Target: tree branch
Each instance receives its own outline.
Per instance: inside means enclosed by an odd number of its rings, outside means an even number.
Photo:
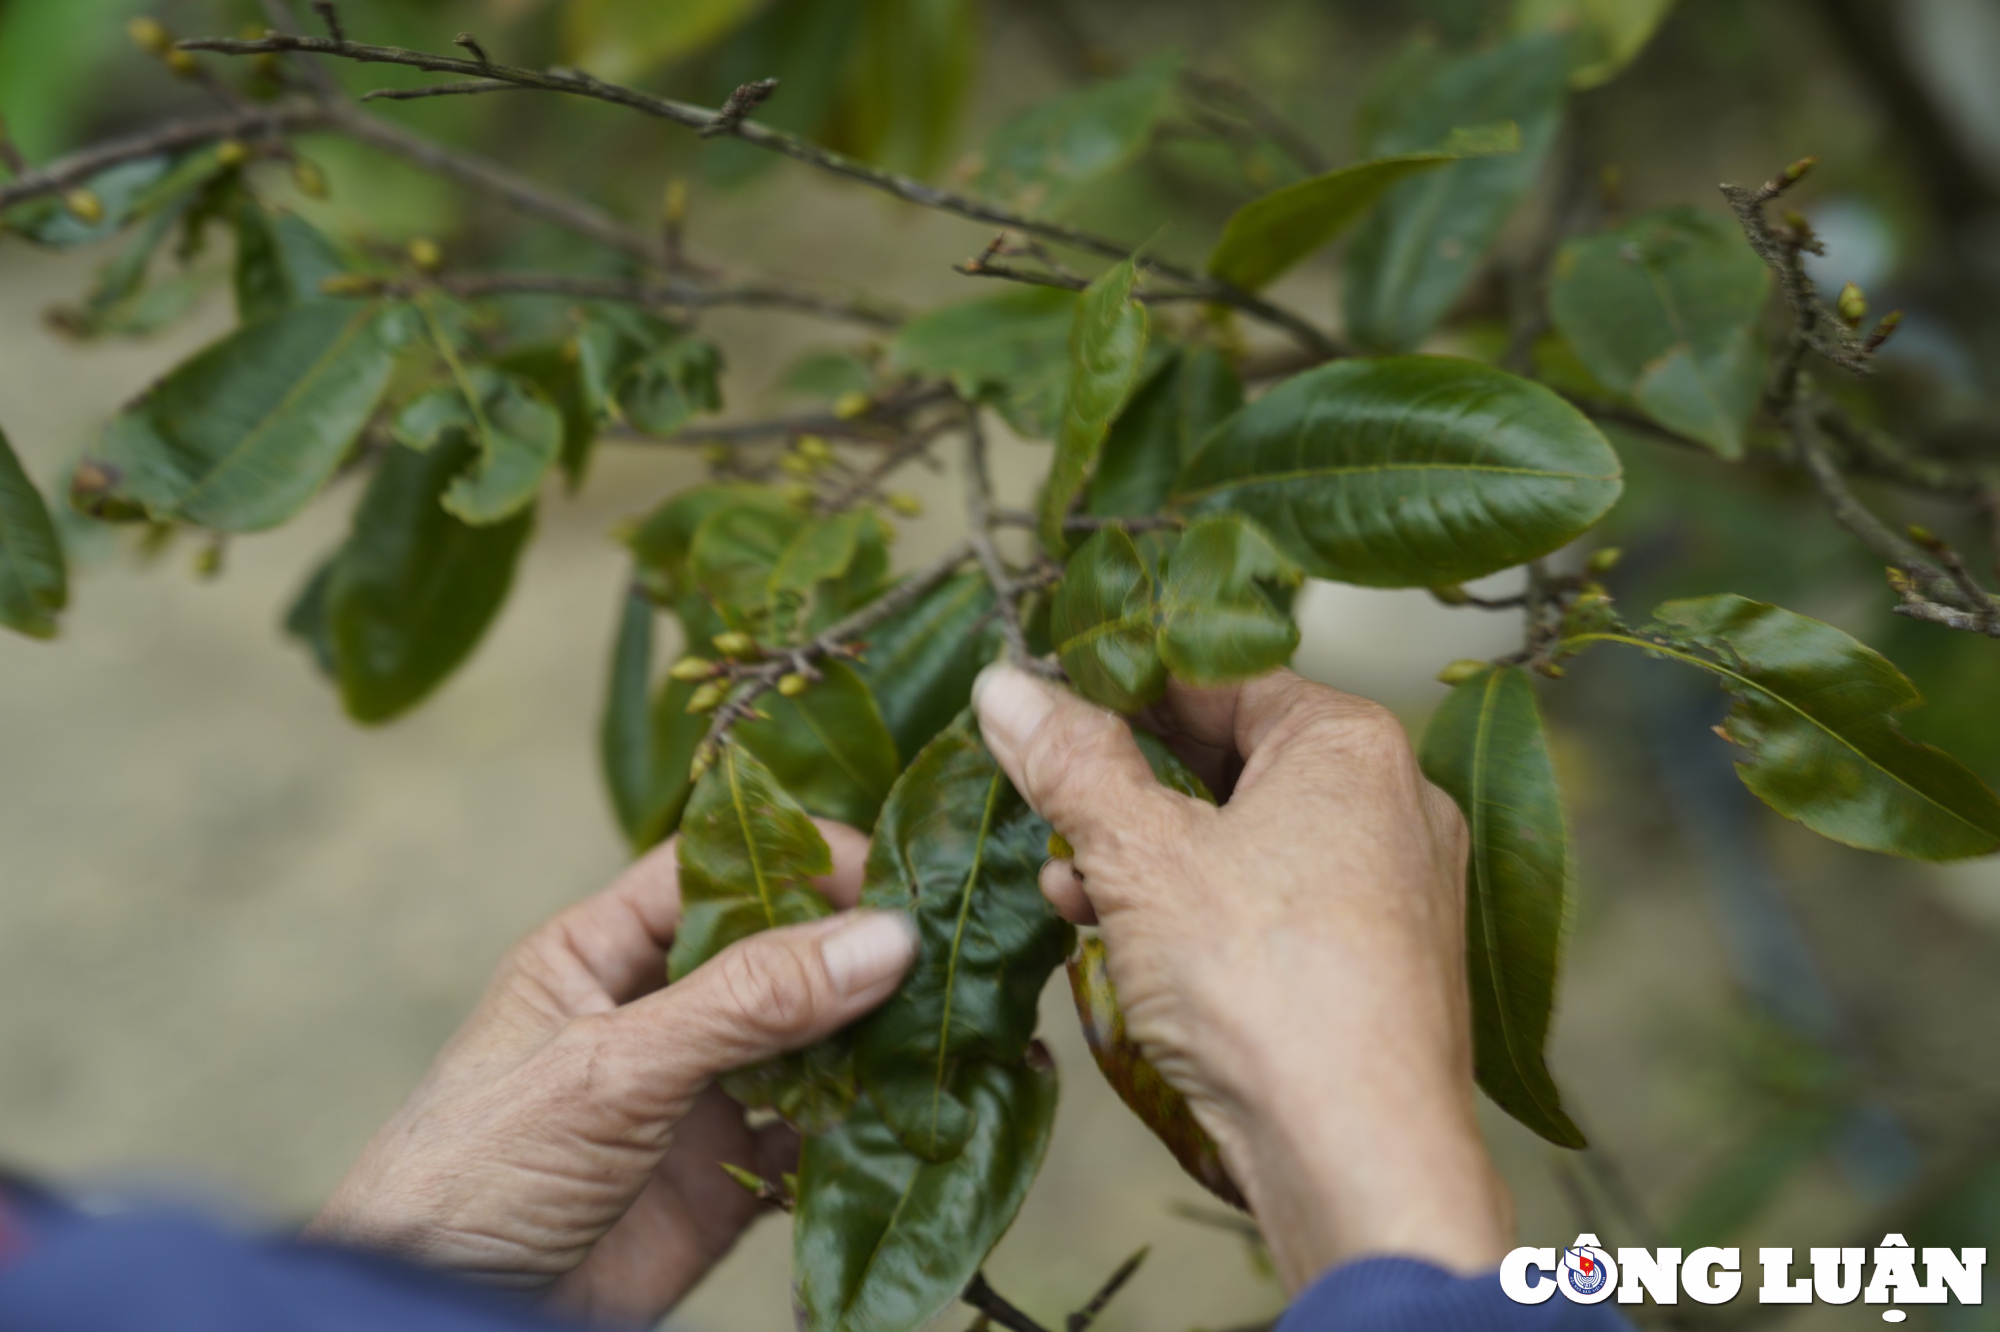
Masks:
[[[889,172],[748,119],[732,121],[727,114],[602,81],[578,71],[533,69],[337,39],[273,33],[258,39],[201,38],[178,42],[178,49],[236,55],[303,52],[332,55],[364,63],[392,64],[601,100],[707,133],[732,137],[924,207],[1015,230],[1116,261],[1132,257],[1138,247],[1056,222],[1018,214],[981,200]],[[1142,258],[1142,266],[1202,291],[1216,303],[1228,305],[1282,330],[1327,357],[1342,354],[1332,339],[1302,318],[1230,283],[1197,274],[1155,258]]]
[[[1007,1300],[991,1287],[981,1271],[975,1275],[961,1297],[963,1301],[979,1311],[989,1321],[1012,1332],[1051,1332],[1041,1324]]]
[[[336,117],[326,106],[307,102],[288,102],[177,122],[82,149],[0,187],[0,210],[37,197],[60,193],[76,187],[113,166],[227,139],[249,139],[263,134],[303,131],[327,127]]]
[[[966,432],[965,464],[966,474],[966,505],[971,547],[994,594],[1011,661],[1018,666],[1034,670],[1034,658],[1023,629],[1016,599],[1019,591],[999,555],[992,534],[996,524],[984,431],[977,403],[964,403]]]
[[[692,283],[682,279],[653,280],[581,277],[567,274],[498,273],[445,274],[412,281],[383,283],[377,290],[386,295],[406,296],[428,288],[469,300],[504,294],[543,294],[583,300],[606,300],[655,308],[694,309],[728,306],[787,310],[852,322],[876,329],[895,329],[904,320],[902,313],[864,298],[839,298],[770,280],[749,280],[711,285]]]

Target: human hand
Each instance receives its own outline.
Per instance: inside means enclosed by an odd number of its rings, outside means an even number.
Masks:
[[[651,1322],[680,1298],[728,1249],[764,1206],[718,1167],[726,1160],[771,1179],[796,1168],[797,1140],[783,1125],[748,1128],[742,1109],[711,1084],[718,1074],[811,1044],[872,1009],[893,992],[915,954],[914,934],[894,913],[851,911],[744,939],[665,989],[665,956],[679,917],[678,865],[671,841],[633,864],[606,890],[563,912],[511,950],[476,1011],[447,1045],[415,1093],[367,1146],[307,1235],[393,1250],[434,1266],[541,1290],[570,1310],[604,1318]],[[821,822],[835,871],[817,886],[840,908],[858,898],[867,841],[851,827]]]
[[[1119,718],[1015,668],[991,667],[974,688],[985,741],[1024,797],[1067,839],[1075,856],[1043,867],[1043,892],[1073,922],[1099,924],[1128,1030],[1166,1079],[1185,1095],[1259,1219],[1286,1287],[1295,1292],[1336,1262],[1367,1253],[1400,1252],[1468,1272],[1492,1267],[1508,1247],[1512,1206],[1475,1125],[1463,922],[1467,829],[1452,800],[1422,777],[1404,728],[1381,706],[1281,672],[1229,689],[1170,688],[1156,728],[1227,803],[1213,807],[1160,786]]]

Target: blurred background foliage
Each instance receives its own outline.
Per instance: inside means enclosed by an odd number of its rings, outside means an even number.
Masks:
[[[1009,145],[1040,132],[1030,112],[1054,96],[1168,61],[1256,92],[1330,164],[1359,158],[1374,101],[1425,48],[1475,45],[1587,10],[1604,13],[1604,68],[1632,58],[1619,78],[1581,77],[1559,151],[1588,153],[1596,205],[1609,221],[1677,203],[1721,213],[1717,182],[1759,180],[1806,153],[1822,163],[1797,202],[1828,247],[1813,267],[1829,294],[1850,279],[1908,318],[1871,382],[1838,387],[1851,409],[1925,455],[2000,463],[2000,6],[1989,0],[1646,0],[1590,7],[1579,0],[1128,0],[343,0],[342,20],[357,38],[437,50],[462,29],[514,64],[564,64],[710,106],[748,78],[781,80],[759,119],[908,174],[1005,194]],[[1592,660],[1544,691],[1581,836],[1584,888],[1553,1061],[1598,1149],[1576,1160],[1547,1152],[1495,1117],[1494,1132],[1536,1243],[1593,1228],[1610,1243],[1873,1243],[1890,1228],[1921,1242],[2000,1247],[2000,873],[1990,863],[1938,872],[1804,838],[1749,798],[1692,717],[1719,718],[1713,693],[1649,661]],[[0,840],[11,856],[0,919],[0,1155],[84,1176],[150,1158],[205,1168],[251,1129],[230,1106],[232,1063],[177,1113],[231,1125],[227,1133],[112,1127],[89,1108],[102,1079],[69,1066],[115,1054],[50,994],[148,959],[142,937],[82,947],[80,970],[58,976],[28,957],[71,929],[43,885],[107,865],[36,811],[56,745],[100,734],[134,792],[186,811],[202,837],[239,838],[259,854],[211,850],[221,880],[278,895],[291,851],[337,833],[232,829],[222,793],[177,792],[190,741],[170,728],[105,736],[81,688],[114,688],[145,644],[174,642],[175,602],[201,594],[161,578],[146,591],[106,592],[151,638],[93,630],[90,588],[72,622],[110,637],[70,690],[26,643],[0,641],[0,699],[22,725],[0,749]],[[774,157],[578,100],[514,93],[382,105],[376,110],[651,224],[670,180],[690,186],[689,239],[703,253],[926,304],[977,294],[945,267],[985,237],[814,181]],[[1627,554],[1609,582],[1628,609],[1723,589],[1777,602],[1844,627],[1901,665],[1931,702],[1903,722],[2000,784],[2000,644],[1894,617],[1878,564],[1835,525],[1796,473],[1720,461],[1612,426],[1629,483],[1602,536]],[[184,35],[262,29],[254,0],[0,0],[0,114],[31,162],[204,104],[122,35],[141,9]],[[1193,263],[1238,204],[1313,171],[1312,162],[1161,79],[1171,106],[1138,152],[1107,142],[1115,168],[1084,184],[1015,199]],[[404,164],[333,137],[301,141],[331,188],[283,201],[334,232],[373,243],[431,235],[490,265],[590,271],[605,260]],[[1417,725],[1441,693],[1427,678],[1445,659],[1504,649],[1508,631],[1407,595],[1309,589],[1302,670],[1382,695]],[[436,944],[468,955],[429,979],[426,1004],[368,1009],[384,1049],[371,1088],[326,1120],[323,1136],[226,1177],[266,1207],[306,1206],[385,1107],[378,1102],[474,989],[496,926],[466,931],[433,921]],[[1028,1211],[1011,1249],[1059,1276],[1109,1266],[1135,1223],[1134,1197],[1182,1196],[1149,1142],[1085,1138],[1040,1189],[1070,1202]],[[100,351],[65,350],[36,321],[19,246],[0,255],[6,301],[0,409],[30,392],[80,405],[50,419],[91,419],[190,344],[178,333],[98,377]],[[692,478],[656,454],[604,468],[567,519],[581,542]],[[603,819],[555,832],[575,854],[528,858],[570,881],[494,887],[495,920],[521,925],[617,855]],[[606,633],[530,587],[490,657],[544,632],[570,643],[565,685],[587,695]],[[1496,356],[1511,307],[1502,265],[1476,281],[1431,349]],[[731,361],[731,410],[777,401],[793,354],[843,344],[794,328]],[[1959,511],[1864,486],[1872,503],[1992,562],[1992,539]],[[1151,1278],[1169,1292],[1209,1282],[1256,1307],[1232,1241],[1203,1230],[1204,1255]],[[1278,284],[1287,302],[1327,320],[1337,311],[1338,262],[1323,255]],[[696,1304],[688,1319],[748,1327],[760,1297],[747,1277]],[[1555,201],[1553,171],[1501,240],[1502,255],[1530,250]],[[331,71],[353,93],[428,81],[412,70],[339,64]],[[79,441],[12,428],[32,468],[50,478]],[[1095,1195],[1085,1178],[1094,1150],[1157,1180]],[[445,870],[422,892],[477,914],[482,888]],[[1118,1307],[1110,1324],[1178,1326],[1165,1296]],[[1860,1307],[1803,1311],[1801,1326],[1873,1325]],[[1103,1233],[1090,1264],[1063,1266],[1060,1237]],[[355,1027],[342,980],[328,975],[326,1022]],[[372,738],[325,761],[368,781]],[[1984,1311],[1946,1311],[1950,1327],[2000,1327],[2000,1300]],[[292,1046],[245,1017],[219,1040]],[[763,1245],[756,1282],[781,1284],[781,1249]],[[502,673],[464,691],[486,700],[527,680]],[[258,928],[304,932],[311,915],[275,911]],[[197,258],[190,281],[221,289],[223,265]],[[553,769],[574,786],[589,757],[566,750]],[[223,1006],[257,1005],[260,972]],[[270,616],[269,597],[242,602],[230,616]],[[1139,1133],[1114,1115],[1098,1117],[1102,1134]],[[171,956],[197,967],[198,939]],[[166,895],[133,910],[182,910]]]

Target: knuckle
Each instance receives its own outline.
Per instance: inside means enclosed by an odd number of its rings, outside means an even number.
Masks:
[[[816,979],[809,964],[794,950],[779,946],[738,946],[721,956],[718,985],[731,1014],[750,1030],[764,1036],[783,1035],[807,1025],[818,1011]]]

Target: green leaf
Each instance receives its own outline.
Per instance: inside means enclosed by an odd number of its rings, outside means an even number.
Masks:
[[[1243,205],[1229,220],[1208,262],[1209,274],[1248,290],[1257,290],[1337,237],[1372,208],[1392,186],[1413,175],[1464,159],[1518,153],[1522,146],[1521,130],[1510,121],[1471,129],[1454,130],[1438,147],[1377,158],[1291,184]]]
[[[1650,212],[1602,235],[1570,241],[1558,254],[1550,291],[1550,311],[1556,326],[1592,374],[1611,390],[1632,394],[1644,411],[1665,427],[1701,441],[1727,459],[1741,457],[1747,423],[1763,389],[1763,348],[1754,331],[1768,296],[1769,272],[1732,222],[1690,207]]]
[[[1252,523],[1238,514],[1217,514],[1194,520],[1166,556],[1159,600],[1158,653],[1172,676],[1196,685],[1218,685],[1266,674],[1289,661],[1300,639],[1297,625],[1273,603],[1260,585],[1295,587],[1302,581],[1301,570]]]
[[[163,156],[130,161],[107,169],[90,178],[83,186],[98,198],[103,215],[95,222],[86,222],[69,211],[59,197],[45,197],[16,206],[4,215],[6,228],[32,242],[50,248],[69,249],[98,243],[116,234],[137,217],[143,204],[156,197],[155,188],[174,175],[174,160]]]
[[[1129,397],[1139,375],[1147,340],[1147,318],[1144,306],[1130,299],[1137,273],[1133,261],[1128,259],[1104,273],[1083,292],[1073,319],[1068,346],[1069,374],[1051,471],[1043,492],[1039,532],[1044,547],[1058,556],[1068,550],[1063,523],[1092,472],[1108,429]]]
[[[327,624],[327,594],[336,559],[330,556],[318,564],[287,610],[282,623],[283,633],[308,651],[319,670],[330,680],[337,680],[337,668]]]
[[[1571,86],[1582,90],[1610,81],[1638,56],[1672,8],[1675,0],[1517,0],[1513,26],[1520,32],[1551,31],[1573,33],[1575,66],[1570,78]]]
[[[562,8],[568,62],[609,80],[626,80],[709,47],[754,15],[763,5],[763,0],[678,0],[670,5],[629,0],[574,0]]]
[[[658,603],[674,604],[695,588],[690,563],[695,537],[704,521],[726,508],[753,508],[772,513],[790,513],[790,507],[775,488],[741,482],[697,487],[672,495],[637,525],[626,540],[634,555],[641,582]]]
[[[658,789],[652,717],[654,618],[657,610],[642,589],[634,587],[625,594],[611,659],[605,704],[599,731],[599,757],[617,821],[627,840],[637,848],[657,815]]]
[[[1977,776],[1942,751],[1912,741],[1901,732],[1894,716],[1922,701],[1914,686],[1886,659],[1836,628],[1777,607],[1731,594],[1664,603],[1655,611],[1659,622],[1646,634],[1595,632],[1572,635],[1565,643],[1619,642],[1712,672],[1736,701],[1724,723],[1725,738],[1740,748],[1736,771],[1748,787],[1774,809],[1836,842],[1911,858],[1938,861],[1983,855],[2000,849],[2000,799]]]
[[[1559,125],[1569,64],[1568,41],[1560,36],[1534,35],[1517,38],[1485,52],[1440,61],[1376,106],[1363,151],[1373,159],[1429,150],[1457,128],[1512,120],[1520,127],[1520,152],[1448,164],[1394,185],[1359,228],[1347,253],[1342,290],[1348,332],[1364,345],[1389,352],[1414,349],[1449,311],[1479,270],[1509,216],[1535,184]]]
[[[1228,360],[1213,348],[1175,348],[1139,387],[1107,433],[1088,492],[1086,510],[1097,517],[1155,515],[1166,503],[1176,478],[1207,432],[1242,406],[1243,388]]]
[[[1582,1149],[1585,1138],[1567,1116],[1545,1064],[1545,1048],[1568,917],[1571,876],[1568,833],[1550,751],[1529,678],[1521,667],[1494,667],[1457,685],[1433,716],[1421,743],[1420,760],[1425,774],[1455,800],[1466,817],[1471,843],[1467,872],[1467,937],[1476,1073],[1481,1087],[1514,1118],[1556,1145]]]
[[[1621,492],[1619,460],[1595,427],[1573,407],[1541,386],[1486,366],[1447,358],[1405,357],[1337,362],[1299,375],[1270,391],[1213,432],[1182,475],[1173,503],[1199,510],[1232,509],[1256,520],[1309,575],[1371,586],[1436,586],[1470,580],[1547,554],[1574,539],[1601,518]]]
[[[775,76],[784,92],[757,109],[757,121],[819,142],[828,139],[829,118],[864,30],[868,0],[775,0],[722,44],[707,64],[706,95],[711,105],[720,105],[738,85]],[[724,184],[737,184],[776,164],[776,155],[724,135],[705,141],[701,148],[702,167],[709,178]]]
[[[713,343],[693,338],[680,338],[636,360],[615,384],[614,397],[617,413],[634,428],[645,433],[663,436],[674,434],[695,415],[717,411],[722,404],[718,380],[722,364],[720,352]]]
[[[959,1066],[951,1092],[973,1121],[970,1138],[956,1157],[933,1163],[908,1152],[865,1097],[844,1125],[803,1145],[793,1242],[793,1263],[802,1332],[915,1332],[955,1302],[1014,1219],[1047,1151],[1057,1099],[1055,1070],[1037,1048],[1026,1063],[1007,1065],[976,1061]]]
[[[1235,1207],[1247,1210],[1247,1204],[1223,1163],[1214,1140],[1197,1121],[1185,1097],[1167,1082],[1128,1035],[1125,1020],[1108,973],[1106,950],[1101,938],[1084,938],[1066,964],[1072,998],[1095,1063],[1122,1102],[1160,1139],[1183,1170],[1217,1197]]]
[[[756,634],[769,631],[771,577],[792,542],[811,520],[783,503],[775,507],[761,503],[722,504],[700,521],[689,548],[688,567],[692,582],[732,627]]]
[[[557,462],[572,495],[581,487],[589,466],[597,434],[599,409],[588,400],[583,384],[579,358],[564,344],[544,344],[515,348],[494,358],[494,367],[502,372],[534,385],[555,407],[561,420],[562,437]]]
[[[733,733],[743,746],[763,761],[788,793],[812,813],[868,830],[898,777],[899,761],[895,743],[866,684],[843,661],[825,660],[819,666],[823,677],[794,699],[773,691],[760,697],[758,705],[770,719],[738,721]]]
[[[155,519],[241,533],[277,526],[305,507],[339,465],[373,412],[410,328],[406,311],[332,301],[299,306],[225,336],[173,371],[113,419],[91,459],[114,478],[107,499],[139,504]]]
[[[0,624],[33,638],[53,638],[57,631],[56,614],[67,605],[67,580],[63,553],[47,509],[4,434],[0,432]]]
[[[1121,712],[1133,712],[1156,700],[1165,689],[1166,669],[1158,648],[1154,580],[1132,537],[1121,527],[1100,528],[1070,557],[1050,605],[1050,634],[1058,657],[1077,690],[1092,701]]]
[[[832,873],[831,850],[806,814],[757,759],[735,743],[723,743],[712,767],[695,785],[682,822],[677,846],[682,912],[668,959],[669,980],[679,980],[732,944],[768,929],[819,919],[831,914],[834,907],[809,881]],[[843,1043],[837,1041],[814,1051],[789,1054],[722,1080],[725,1090],[751,1106],[776,1108],[802,1130],[825,1131],[845,1117],[854,1095]]]
[[[805,396],[832,400],[850,392],[870,393],[875,386],[873,371],[863,359],[846,352],[821,351],[804,355],[790,365],[778,384],[779,391]]]
[[[1003,639],[992,588],[982,572],[970,571],[949,579],[870,630],[858,672],[869,686],[905,765],[968,704],[972,684],[979,671],[996,657]]]
[[[238,319],[246,324],[271,317],[294,307],[330,299],[321,287],[325,280],[350,271],[340,249],[322,231],[293,213],[272,214],[251,198],[239,199],[232,214],[237,246],[233,282]]]
[[[771,571],[768,587],[772,629],[783,640],[801,643],[868,601],[879,591],[889,569],[888,542],[893,533],[872,508],[863,507],[842,512],[804,526],[788,544]]]
[[[1027,1053],[1042,987],[1073,943],[1074,929],[1057,917],[1037,885],[1050,829],[1014,790],[980,738],[970,709],[928,745],[895,784],[873,835],[861,899],[863,906],[908,912],[919,929],[918,960],[900,990],[855,1029],[861,1084],[905,1147],[932,1161],[964,1150],[978,1115],[956,1092],[957,1070],[970,1060],[1014,1063]]]
[[[864,16],[830,128],[833,147],[895,171],[922,176],[931,172],[954,142],[959,115],[969,90],[975,62],[979,12],[974,0],[865,0]]]
[[[1025,213],[1052,216],[1065,212],[1083,188],[1128,165],[1145,147],[1157,122],[1167,111],[1180,62],[1177,56],[1165,55],[1148,60],[1121,77],[1097,82],[1073,92],[1040,102],[999,126],[974,160],[978,162],[977,192]]]
[[[563,444],[563,418],[536,384],[485,365],[453,365],[459,382],[435,388],[407,404],[395,421],[394,435],[405,446],[422,452],[448,436],[461,435],[478,444],[476,462],[448,488],[441,502],[450,513],[475,526],[504,521],[533,503],[544,477],[556,461]]]
[[[1068,373],[1067,351],[1078,294],[1044,287],[1019,287],[932,311],[907,323],[898,333],[890,351],[892,369],[909,374],[947,377],[962,395],[994,403],[1014,429],[1025,436],[1044,439],[1052,433],[1063,405]]]
[[[472,527],[445,511],[440,502],[447,487],[472,459],[473,445],[455,436],[423,454],[399,447],[387,451],[355,513],[351,534],[336,555],[325,590],[327,631],[343,701],[350,715],[364,722],[383,722],[411,708],[444,681],[473,650],[505,600],[517,561],[534,525],[532,509],[500,524]]]

